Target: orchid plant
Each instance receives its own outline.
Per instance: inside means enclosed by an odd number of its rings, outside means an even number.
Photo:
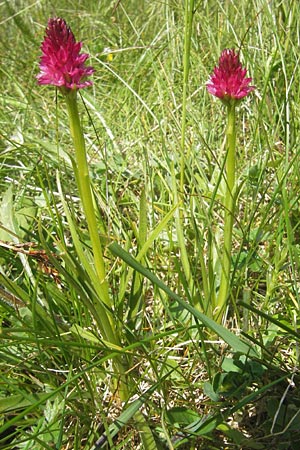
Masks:
[[[77,103],[77,90],[93,85],[91,81],[86,79],[95,72],[92,67],[84,65],[89,56],[85,53],[80,53],[82,46],[82,42],[76,42],[73,32],[62,18],[51,18],[48,22],[45,38],[41,45],[42,55],[40,59],[40,72],[37,76],[38,84],[43,85],[50,85],[57,86],[65,98],[69,119],[70,129],[75,151],[75,158],[73,166],[79,192],[86,219],[93,253],[95,273],[91,273],[91,277],[94,281],[93,286],[97,293],[99,300],[96,306],[96,320],[103,338],[109,346],[121,346],[120,339],[117,332],[112,312],[112,302],[110,297],[100,237],[95,210],[95,203],[91,187],[85,142],[80,120]],[[120,396],[123,400],[127,399],[126,381],[120,389]],[[118,371],[124,372],[121,362],[118,366]]]
[[[255,86],[250,85],[252,78],[246,77],[247,69],[243,68],[239,58],[239,54],[233,49],[226,49],[222,51],[219,61],[219,66],[216,66],[207,84],[207,89],[209,93],[220,99],[227,109],[226,150],[225,176],[226,188],[224,207],[224,237],[223,249],[221,259],[221,280],[217,298],[213,313],[215,318],[220,321],[226,305],[228,297],[230,282],[232,239],[232,234],[235,210],[235,197],[236,183],[235,179],[236,165],[236,107],[240,101],[255,89]]]
[[[130,379],[127,374],[128,364],[126,357],[122,353],[121,331],[117,326],[113,311],[113,303],[109,291],[108,282],[95,209],[95,201],[91,187],[85,142],[77,104],[77,90],[93,85],[91,81],[86,79],[95,72],[92,67],[84,65],[89,56],[85,53],[80,53],[82,46],[82,42],[76,42],[74,35],[70,28],[62,18],[51,18],[48,22],[45,38],[41,45],[42,55],[40,61],[40,72],[37,76],[38,84],[43,85],[52,85],[57,87],[65,98],[69,119],[70,129],[76,157],[72,161],[78,189],[87,223],[94,261],[94,269],[86,263],[86,269],[91,280],[98,297],[97,305],[91,305],[91,310],[99,328],[102,340],[108,348],[117,351],[114,355],[113,366],[117,382],[111,389],[118,392],[120,400],[125,403],[129,402],[131,392]],[[141,433],[141,439],[146,450],[154,450],[156,447],[153,435],[142,413],[137,409],[134,415],[136,427]]]

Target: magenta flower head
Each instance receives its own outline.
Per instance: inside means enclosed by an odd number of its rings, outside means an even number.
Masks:
[[[92,67],[86,67],[85,62],[90,55],[84,53],[80,54],[82,42],[76,42],[74,35],[66,23],[62,18],[54,18],[49,19],[44,40],[41,45],[42,55],[40,59],[40,72],[37,76],[38,84],[45,85],[52,85],[57,86],[65,90],[75,90],[89,86],[93,83],[85,79],[95,71]]]
[[[209,93],[221,99],[226,104],[232,103],[242,99],[255,89],[255,86],[249,85],[253,78],[247,78],[246,75],[247,69],[243,68],[239,59],[239,54],[235,53],[234,49],[224,49],[219,60],[219,66],[215,67],[212,75],[206,86]]]

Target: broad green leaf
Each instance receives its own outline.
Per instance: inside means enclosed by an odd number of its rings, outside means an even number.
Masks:
[[[295,331],[295,330],[288,326],[282,321],[276,319],[270,315],[263,312],[263,311],[259,310],[251,305],[240,300],[239,304],[255,313],[259,316],[263,317],[264,318],[268,321],[272,323],[288,333],[294,337],[298,340],[300,339],[300,335],[299,332]]]
[[[172,425],[176,424],[184,426],[194,423],[195,421],[199,419],[199,414],[192,410],[188,408],[184,407],[174,407],[169,409],[166,413],[166,418],[169,422]]]
[[[220,397],[218,393],[216,392],[215,392],[214,388],[211,383],[207,382],[204,382],[203,386],[203,390],[206,396],[207,395],[212,401],[217,402],[220,400]]]
[[[18,230],[16,228],[16,222],[14,216],[13,199],[13,195],[12,186],[11,184],[3,195],[0,207],[0,221],[1,225],[0,232],[0,239],[4,241],[13,241],[16,239],[15,236]]]
[[[48,393],[40,393],[38,394],[24,395],[20,394],[12,395],[4,398],[0,398],[0,413],[3,413],[11,411],[15,411],[19,409],[25,408],[34,404],[38,401],[42,401],[50,397]]]

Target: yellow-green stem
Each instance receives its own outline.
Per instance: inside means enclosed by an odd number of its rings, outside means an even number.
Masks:
[[[112,307],[109,295],[108,286],[104,261],[95,212],[90,180],[87,159],[84,137],[82,132],[78,110],[76,96],[76,91],[71,91],[65,96],[68,110],[71,133],[73,139],[75,152],[75,157],[77,168],[77,183],[88,227],[94,259],[95,269],[98,276],[102,295],[101,301],[109,307]]]
[[[104,336],[102,336],[111,343],[121,347],[119,336],[114,324],[113,316],[110,312],[112,305],[111,299],[109,295],[108,283],[106,277],[106,273],[101,244],[95,211],[94,202],[89,174],[85,144],[78,111],[76,91],[69,91],[65,96],[69,118],[70,128],[75,150],[76,179],[83,208],[87,223],[93,253],[95,269],[99,282],[96,290],[101,298],[98,306],[98,310],[101,315],[101,330]],[[122,401],[128,401],[128,390],[127,385],[128,379],[126,373],[127,368],[126,357],[121,354],[115,360],[114,364],[118,378],[118,392]]]
[[[194,0],[185,0],[185,29],[184,42],[183,65],[183,84],[182,107],[181,134],[181,143],[180,176],[179,193],[177,186],[177,180],[175,173],[174,161],[173,160],[171,169],[172,173],[172,180],[174,195],[174,203],[178,205],[179,199],[182,201],[184,197],[184,179],[186,160],[187,157],[185,148],[186,134],[187,99],[190,62],[190,51],[191,43],[192,25],[194,6]],[[175,218],[178,243],[180,248],[181,262],[188,285],[192,283],[191,272],[185,240],[183,229],[184,217],[184,210],[180,207],[177,212]]]
[[[189,74],[190,66],[190,53],[192,30],[192,26],[194,11],[194,0],[185,0],[185,25],[184,44],[183,67],[183,85],[182,108],[181,138],[181,154],[180,177],[180,194],[184,193],[183,192],[184,184],[184,173],[186,158],[185,150],[186,128],[187,99],[188,87]]]
[[[232,237],[235,203],[234,197],[235,177],[236,144],[235,115],[235,103],[233,102],[227,105],[227,124],[226,137],[227,143],[226,166],[226,187],[225,202],[224,225],[224,238],[221,269],[221,278],[219,292],[217,298],[216,305],[214,313],[216,318],[220,323],[222,315],[226,306],[229,293],[231,264]]]

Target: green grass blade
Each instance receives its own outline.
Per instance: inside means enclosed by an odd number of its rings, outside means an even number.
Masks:
[[[263,312],[248,303],[241,301],[238,303],[245,308],[253,312],[267,320],[267,321],[272,323],[279,327],[281,329],[285,331],[292,336],[298,340],[300,340],[300,336],[299,332],[296,331],[289,327],[279,320],[276,319],[269,314]]]
[[[162,290],[171,298],[177,302],[185,309],[198,319],[207,327],[223,339],[235,352],[239,352],[251,356],[259,356],[253,347],[240,339],[228,330],[208,317],[201,313],[192,306],[181,299],[181,297],[175,293],[167,286],[154,274],[144,267],[132,257],[129,253],[125,251],[116,243],[109,244],[110,251],[116,256],[120,257],[123,260],[132,268],[147,278],[155,285]]]

